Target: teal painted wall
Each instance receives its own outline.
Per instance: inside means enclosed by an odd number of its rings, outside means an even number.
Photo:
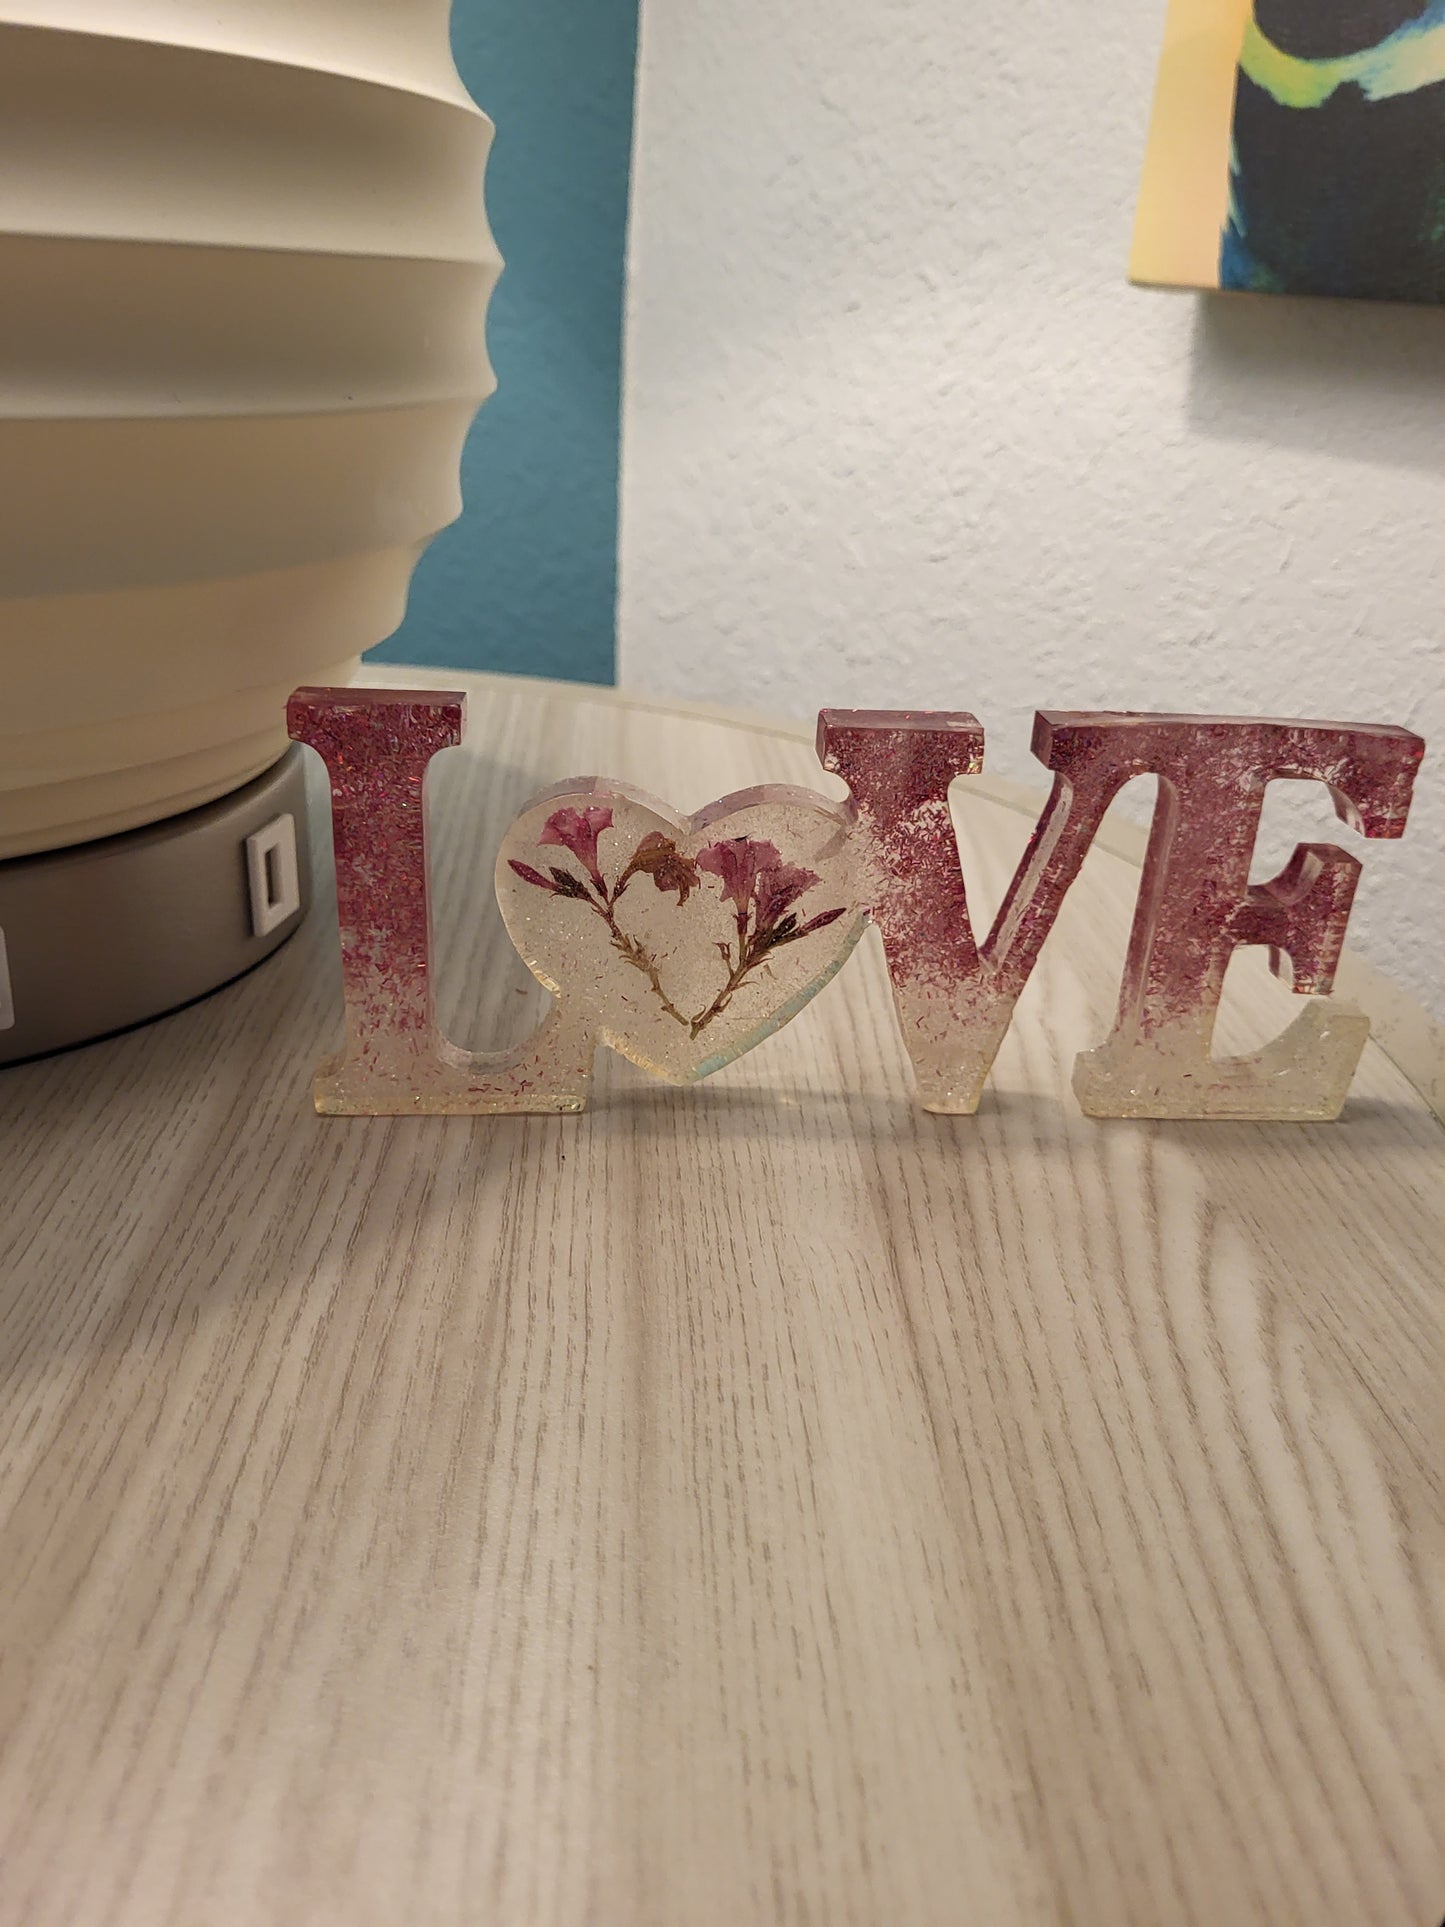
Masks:
[[[452,35],[457,65],[471,93],[497,125],[486,189],[488,211],[506,266],[491,305],[487,334],[499,390],[483,408],[467,442],[462,467],[464,514],[437,538],[418,565],[405,622],[371,658],[465,668],[489,668],[598,682],[614,679],[622,319],[638,0],[454,0]]]

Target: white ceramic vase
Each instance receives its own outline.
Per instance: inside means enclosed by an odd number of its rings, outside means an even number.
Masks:
[[[0,859],[79,842],[172,815],[244,784],[285,751],[284,698],[297,683],[344,680],[359,653],[396,628],[419,551],[459,511],[458,458],[469,420],[492,386],[483,319],[500,264],[483,214],[482,179],[492,126],[467,97],[449,55],[448,0],[0,0]]]

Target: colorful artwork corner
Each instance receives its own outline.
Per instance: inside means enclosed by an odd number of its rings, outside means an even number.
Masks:
[[[1130,260],[1130,279],[1150,285],[1435,303],[1445,299],[1445,0],[1170,0]]]

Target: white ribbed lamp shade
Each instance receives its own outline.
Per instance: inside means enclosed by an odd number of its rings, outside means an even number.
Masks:
[[[482,179],[492,126],[467,97],[450,58],[447,0],[0,0],[0,858],[61,846],[153,821],[220,795],[258,774],[285,751],[284,697],[298,684],[344,680],[357,655],[396,628],[419,551],[459,511],[459,453],[470,419],[493,385],[484,343],[484,314],[500,265],[483,212]]]

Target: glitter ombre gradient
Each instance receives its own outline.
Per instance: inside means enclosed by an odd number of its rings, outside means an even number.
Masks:
[[[981,768],[983,733],[972,716],[823,711],[818,753],[850,786],[876,894],[870,910],[882,933],[901,1027],[925,1109],[972,1113],[1018,998],[1110,803],[1134,776],[1157,774],[1160,791],[1128,953],[1116,1028],[1106,1044],[1077,1061],[1073,1088],[1088,1115],[1330,1120],[1340,1112],[1370,1028],[1364,1015],[1313,1001],[1284,1035],[1255,1054],[1216,1061],[1209,1052],[1228,960],[1242,943],[1268,946],[1273,967],[1302,995],[1331,989],[1360,869],[1359,860],[1334,845],[1300,845],[1280,876],[1257,886],[1248,881],[1266,785],[1275,778],[1315,779],[1328,785],[1341,818],[1366,837],[1400,837],[1424,746],[1419,736],[1392,726],[1119,713],[1039,712],[1033,753],[1056,774],[1053,790],[987,939],[974,946],[946,797],[950,780]]]
[[[466,698],[458,692],[328,690],[298,689],[288,704],[289,733],[322,755],[330,780],[346,1026],[345,1049],[318,1068],[314,1095],[319,1112],[356,1115],[471,1114],[578,1111],[585,1105],[593,1053],[592,1037],[558,1005],[529,1040],[508,1053],[462,1052],[441,1035],[435,1022],[424,781],[433,755],[460,741]]]
[[[1369,1030],[1364,1016],[1313,1000],[1284,1035],[1252,1055],[1216,1061],[1209,1052],[1226,969],[1236,947],[1262,944],[1301,995],[1331,989],[1361,865],[1334,844],[1299,845],[1280,876],[1256,886],[1248,878],[1267,783],[1284,778],[1324,782],[1342,819],[1368,838],[1401,836],[1424,746],[1419,736],[1392,726],[1119,713],[1040,712],[1033,751],[1055,775],[1053,790],[988,937],[975,942],[947,797],[951,781],[982,770],[983,727],[967,713],[822,711],[818,754],[851,790],[846,813],[810,791],[746,791],[688,819],[652,814],[631,825],[639,855],[668,834],[680,839],[645,904],[654,915],[696,888],[703,865],[690,848],[704,830],[757,808],[767,814],[750,832],[791,842],[786,829],[814,817],[848,848],[827,890],[854,915],[805,966],[713,1056],[690,1055],[682,1039],[656,1063],[635,1036],[640,978],[652,977],[654,1001],[669,1014],[652,953],[609,920],[610,943],[628,965],[608,990],[595,958],[585,981],[569,981],[569,945],[538,971],[556,990],[554,1010],[524,1046],[496,1055],[462,1053],[437,1032],[433,1007],[424,789],[430,758],[460,739],[464,698],[450,693],[302,689],[290,701],[291,735],[319,750],[330,773],[347,1027],[346,1048],[317,1074],[318,1109],[356,1114],[578,1111],[585,1104],[595,1043],[616,1040],[649,1067],[688,1077],[706,1075],[786,1021],[842,962],[864,913],[882,934],[900,1026],[925,1109],[972,1113],[1019,996],[1112,800],[1135,775],[1156,774],[1160,790],[1112,1035],[1076,1061],[1075,1093],[1093,1116],[1325,1119],[1338,1116]],[[551,824],[504,840],[501,872],[516,904],[557,900],[567,917],[586,879],[535,868]],[[644,801],[616,784],[550,790],[604,803],[597,820]]]

